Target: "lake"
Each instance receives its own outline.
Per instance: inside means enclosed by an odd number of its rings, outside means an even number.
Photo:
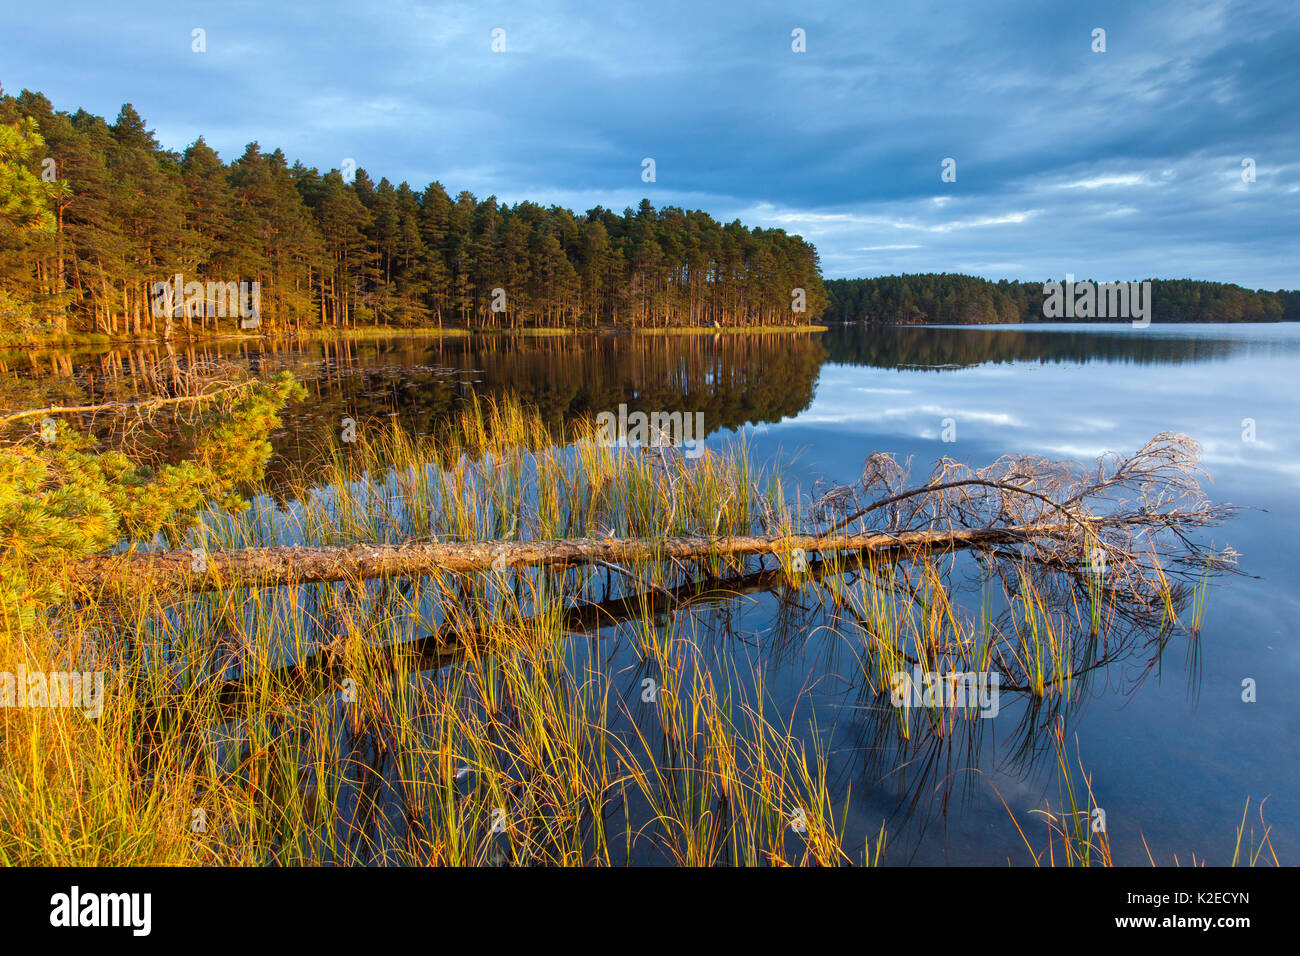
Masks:
[[[971,328],[846,326],[822,334],[401,338],[272,345],[248,341],[203,345],[4,353],[0,365],[10,406],[109,400],[152,391],[169,368],[224,361],[264,374],[290,368],[306,383],[311,398],[286,410],[270,479],[309,459],[321,436],[350,419],[364,423],[391,417],[416,433],[431,434],[472,395],[517,395],[554,424],[619,408],[702,412],[711,447],[746,440],[756,461],[782,461],[788,481],[808,491],[857,480],[868,453],[883,451],[911,460],[918,482],[941,456],[980,466],[1010,452],[1089,461],[1108,451],[1130,453],[1161,431],[1183,432],[1202,444],[1212,498],[1244,509],[1205,538],[1240,551],[1240,572],[1210,588],[1199,639],[1175,638],[1154,655],[1141,646],[1092,673],[1080,699],[1061,712],[1071,760],[1085,767],[1118,864],[1201,860],[1229,863],[1247,798],[1256,831],[1264,798],[1273,846],[1284,864],[1300,857],[1300,649],[1291,643],[1300,611],[1300,325],[1160,325],[1149,326],[1063,324]],[[886,826],[889,864],[1023,864],[1031,861],[1012,814],[1039,847],[1043,829],[1030,812],[1060,804],[1056,757],[1044,728],[1021,702],[1006,694],[999,715],[942,741],[903,743],[886,733],[842,633],[786,597],[763,591],[691,609],[691,627],[749,667],[730,678],[762,691],[796,732],[825,751],[835,794],[851,793],[845,845],[858,847]],[[616,627],[603,637],[615,671],[626,670],[629,700],[639,687],[635,656],[619,647]],[[1246,681],[1254,681],[1255,701],[1243,701]]]

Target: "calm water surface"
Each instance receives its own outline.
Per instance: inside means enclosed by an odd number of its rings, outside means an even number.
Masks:
[[[1092,676],[1080,703],[1066,713],[1066,729],[1105,812],[1114,860],[1122,864],[1146,864],[1143,837],[1159,863],[1200,858],[1227,864],[1247,797],[1253,809],[1264,797],[1275,849],[1284,863],[1300,863],[1300,651],[1295,637],[1300,546],[1300,326],[1166,325],[1143,330],[1113,325],[956,328],[840,328],[820,336],[676,337],[591,336],[535,339],[410,339],[274,348],[244,343],[164,354],[155,349],[6,354],[0,363],[12,404],[106,398],[148,387],[147,370],[220,358],[266,372],[289,367],[306,380],[313,398],[289,411],[275,441],[280,466],[307,455],[314,438],[349,416],[362,420],[396,415],[406,426],[428,434],[471,394],[518,394],[554,422],[617,408],[702,411],[714,445],[746,435],[758,458],[781,458],[802,487],[856,481],[868,453],[884,450],[912,460],[918,481],[942,455],[980,466],[1007,452],[1089,460],[1106,451],[1132,452],[1162,430],[1184,432],[1202,443],[1213,499],[1245,506],[1239,517],[1207,535],[1240,551],[1242,574],[1211,590],[1200,641],[1176,638],[1156,660],[1139,653]],[[1045,835],[1028,811],[1059,805],[1053,748],[1022,703],[1004,698],[1000,715],[940,745],[906,748],[883,731],[879,704],[864,697],[855,659],[841,636],[762,593],[692,611],[693,627],[751,660],[775,703],[811,738],[814,720],[839,793],[852,792],[847,846],[858,846],[886,823],[889,863],[1026,863],[1029,855],[1003,805],[1004,799],[1039,848]],[[626,700],[641,689],[635,655],[628,654]],[[1245,678],[1257,682],[1257,703],[1241,701]],[[1247,418],[1254,422],[1254,441],[1243,438]]]

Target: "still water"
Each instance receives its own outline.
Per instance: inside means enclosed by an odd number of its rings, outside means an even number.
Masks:
[[[1207,533],[1207,540],[1239,550],[1241,572],[1211,589],[1199,641],[1178,638],[1158,656],[1135,654],[1092,676],[1081,701],[1064,714],[1070,757],[1086,767],[1117,864],[1184,862],[1229,863],[1246,800],[1258,832],[1257,805],[1265,799],[1273,846],[1284,864],[1300,861],[1300,649],[1294,641],[1300,554],[1300,325],[1163,325],[1142,329],[1113,325],[953,328],[843,327],[818,335],[393,339],[274,347],[243,342],[164,352],[152,349],[11,353],[0,356],[8,405],[110,399],[149,389],[158,369],[222,360],[265,373],[291,368],[307,385],[312,397],[285,413],[273,473],[308,457],[319,436],[349,416],[363,422],[393,415],[416,432],[429,433],[472,394],[515,394],[556,422],[618,408],[702,412],[711,445],[747,439],[757,460],[780,460],[803,489],[855,481],[874,450],[911,458],[918,483],[943,455],[980,467],[1009,452],[1088,461],[1107,451],[1131,453],[1161,431],[1184,432],[1202,444],[1211,499],[1243,507],[1236,519]],[[859,847],[884,824],[890,838],[885,863],[1022,865],[1031,859],[1008,809],[1039,849],[1044,831],[1030,811],[1059,805],[1055,757],[1046,735],[1014,700],[1005,700],[998,716],[941,744],[905,747],[885,734],[843,637],[813,618],[792,621],[774,596],[760,593],[695,612],[697,624],[745,647],[770,697],[795,728],[826,751],[837,794],[851,794],[846,844]],[[1243,702],[1243,680],[1256,683],[1256,702]],[[638,689],[635,668],[629,670],[629,700]]]

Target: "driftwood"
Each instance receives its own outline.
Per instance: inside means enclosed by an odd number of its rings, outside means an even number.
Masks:
[[[71,569],[71,584],[88,590],[112,592],[127,589],[203,591],[457,573],[490,572],[532,567],[556,569],[582,565],[605,565],[650,560],[685,560],[779,554],[853,551],[891,557],[924,550],[947,550],[1040,540],[1077,532],[1078,518],[1073,522],[1055,522],[1016,527],[790,535],[750,535],[721,538],[683,537],[656,540],[637,538],[542,540],[510,542],[418,542],[321,547],[290,546],[206,552],[199,561],[194,551],[127,552],[83,558]]]

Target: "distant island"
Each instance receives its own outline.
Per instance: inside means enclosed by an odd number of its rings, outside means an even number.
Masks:
[[[1035,282],[1001,280],[996,282],[965,274],[929,273],[866,278],[825,280],[824,284],[829,300],[822,322],[875,322],[893,324],[940,324],[963,325],[1071,321],[1086,322],[1130,320],[1100,316],[1062,318],[1045,315],[1045,282],[1061,282],[1063,277]],[[1259,322],[1300,321],[1300,291],[1249,290],[1233,284],[1185,279],[1151,279],[1150,286],[1154,322]]]

